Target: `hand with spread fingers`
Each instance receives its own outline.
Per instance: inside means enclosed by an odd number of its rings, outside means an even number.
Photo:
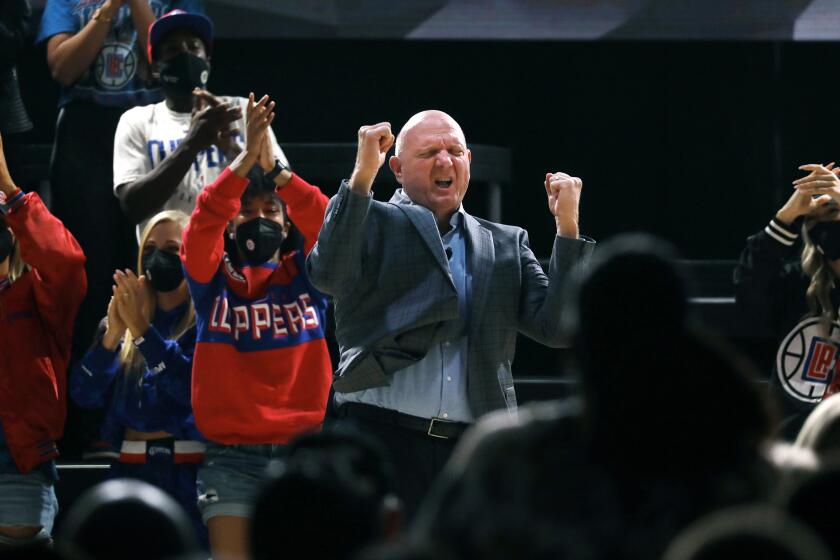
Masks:
[[[152,308],[154,301],[154,297],[151,287],[146,281],[145,276],[138,277],[133,271],[127,269],[123,271],[118,270],[114,276],[117,287],[115,295],[118,312],[133,337],[137,338],[142,336],[150,327],[149,318],[152,314]]]
[[[582,187],[582,179],[562,172],[546,173],[545,186],[549,210],[554,217],[558,236],[577,239],[579,235],[579,204]]]
[[[386,154],[394,144],[395,138],[392,133],[390,123],[384,122],[373,125],[363,126],[358,130],[358,145],[356,161],[349,183],[351,190],[367,195],[372,189],[373,182],[379,170],[384,163]]]
[[[812,196],[819,195],[827,195],[840,204],[840,178],[836,175],[840,172],[840,168],[835,168],[833,162],[827,165],[817,164],[808,164],[800,166],[799,170],[808,171],[809,175],[793,181],[794,188],[799,191]]]

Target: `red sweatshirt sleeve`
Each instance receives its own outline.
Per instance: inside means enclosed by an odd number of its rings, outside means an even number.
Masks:
[[[50,327],[57,337],[69,339],[76,313],[86,293],[85,255],[78,243],[62,222],[50,213],[36,193],[29,193],[13,204],[6,216],[6,222],[14,234],[19,244],[22,260],[30,266],[39,281],[33,282],[35,299],[43,321]]]
[[[319,232],[324,220],[326,209],[329,199],[323,194],[319,188],[310,184],[296,174],[293,174],[289,182],[277,191],[279,195],[287,205],[291,219],[304,237],[304,251],[307,255],[314,246]]]
[[[248,183],[248,179],[240,177],[231,171],[228,166],[215,182],[205,188],[197,198],[197,204],[183,233],[183,241],[181,249],[181,258],[187,273],[192,279],[200,283],[208,283],[216,272],[223,256],[224,250],[223,236],[226,225],[236,216],[240,208],[240,198]]]

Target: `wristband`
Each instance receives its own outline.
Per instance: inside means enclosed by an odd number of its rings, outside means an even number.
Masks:
[[[282,171],[287,170],[291,171],[287,166],[283,165],[279,159],[275,159],[275,165],[273,169],[265,174],[265,177],[270,180],[273,181]]]

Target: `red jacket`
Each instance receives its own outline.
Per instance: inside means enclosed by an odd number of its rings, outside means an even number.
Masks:
[[[62,435],[66,411],[66,371],[70,355],[73,326],[77,311],[86,292],[85,257],[78,243],[57,218],[50,214],[37,194],[29,193],[13,204],[5,219],[18,241],[22,259],[31,268],[0,293],[0,419],[8,448],[19,470],[25,474],[35,467],[58,456],[56,440]]]

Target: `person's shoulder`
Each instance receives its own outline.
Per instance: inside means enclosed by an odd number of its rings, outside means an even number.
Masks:
[[[165,102],[132,107],[123,113],[120,118],[121,122],[137,125],[150,121],[153,118],[154,114],[161,109],[157,106],[162,106]]]

